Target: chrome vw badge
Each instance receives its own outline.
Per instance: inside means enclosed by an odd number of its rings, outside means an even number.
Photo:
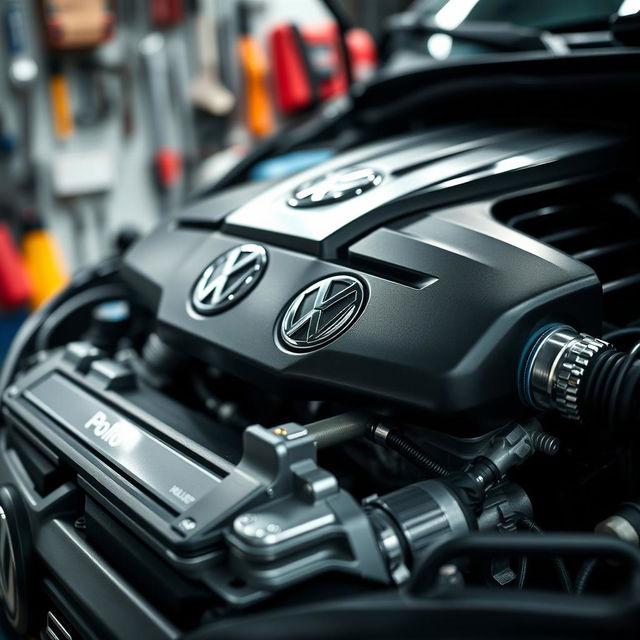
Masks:
[[[267,255],[264,247],[254,244],[244,244],[228,251],[221,255],[204,270],[194,285],[190,298],[191,305],[196,312],[203,315],[211,315],[222,311],[236,303],[250,292],[257,283],[265,269],[267,262]]]
[[[290,351],[299,352],[311,351],[327,344],[342,334],[356,321],[366,302],[366,287],[359,279],[346,275],[336,275],[321,280],[311,285],[298,294],[286,310],[280,324],[279,338],[283,346]]]
[[[295,190],[288,202],[289,206],[303,208],[323,205],[357,196],[378,185],[382,182],[383,177],[381,173],[369,167],[353,167],[345,169],[338,170],[299,185]]]

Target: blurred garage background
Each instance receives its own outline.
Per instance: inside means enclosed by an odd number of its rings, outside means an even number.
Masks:
[[[303,119],[321,102],[341,96],[346,86],[336,19],[348,21],[353,74],[364,79],[376,65],[375,39],[386,16],[406,8],[408,0],[348,0],[338,3],[315,0],[23,0],[0,0],[2,27],[0,39],[0,362],[16,330],[32,308],[38,307],[63,286],[74,271],[112,252],[121,250],[200,189],[211,184],[251,146],[293,122]],[[323,159],[323,150],[262,168],[260,178],[288,172]]]

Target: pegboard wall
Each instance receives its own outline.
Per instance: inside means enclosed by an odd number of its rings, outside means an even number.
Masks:
[[[27,115],[20,96],[11,83],[7,71],[9,63],[6,41],[0,49],[0,92],[0,105],[4,133],[15,152],[3,155],[0,188],[9,189],[20,167],[21,147],[21,117],[27,117],[26,125],[31,129],[29,154],[34,166],[34,195],[42,218],[62,245],[65,259],[72,270],[82,262],[94,261],[111,250],[114,234],[126,225],[145,232],[159,219],[161,209],[151,167],[152,148],[145,88],[142,81],[138,45],[151,29],[145,14],[146,2],[138,0],[120,3],[114,39],[93,51],[55,54],[56,65],[67,81],[74,115],[88,102],[92,83],[99,83],[104,95],[103,114],[94,114],[96,121],[75,124],[73,134],[66,140],[57,139],[54,133],[50,88],[50,75],[54,57],[46,45],[39,0],[21,0],[26,14],[30,48],[39,69]],[[96,171],[103,172],[100,182],[105,188],[102,193],[61,198],[54,185],[54,175],[71,182],[70,189],[94,178]],[[188,43],[190,25],[186,22],[162,31],[168,48],[173,40]],[[182,144],[176,113],[166,125],[168,134],[177,145]],[[131,110],[131,132],[126,134],[124,124],[124,112],[129,106]],[[88,57],[103,69],[89,71],[84,65]],[[0,0],[0,10],[7,10],[7,0]],[[131,82],[124,81],[122,71],[130,74]],[[181,199],[179,194],[174,197],[173,207]],[[72,175],[64,176],[65,167]]]

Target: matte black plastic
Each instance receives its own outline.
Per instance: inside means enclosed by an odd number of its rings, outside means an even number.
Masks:
[[[506,414],[515,397],[516,363],[529,334],[548,321],[562,321],[595,333],[600,330],[600,285],[592,270],[563,254],[493,220],[491,192],[499,192],[502,199],[526,185],[528,189],[552,179],[609,171],[625,159],[619,136],[602,131],[526,126],[465,125],[448,127],[376,143],[345,154],[268,189],[247,202],[236,190],[236,209],[221,222],[218,196],[210,201],[212,225],[206,226],[205,204],[200,205],[197,224],[186,229],[167,224],[133,248],[124,261],[123,276],[157,315],[159,335],[165,342],[232,374],[278,390],[305,390],[314,398],[323,390],[373,396],[377,400],[440,413],[472,413],[476,421],[488,416],[499,403]],[[274,340],[285,310],[294,296],[314,281],[335,274],[357,275],[369,289],[368,301],[358,320],[337,339],[320,349],[298,354],[288,353]],[[214,317],[205,318],[189,309],[188,298],[199,275],[212,260],[247,239],[263,244],[270,260],[261,281],[246,297]],[[290,207],[286,202],[298,184],[341,167],[369,165],[384,175],[381,184],[354,198],[304,210]],[[233,211],[232,202],[225,196],[224,211]]]

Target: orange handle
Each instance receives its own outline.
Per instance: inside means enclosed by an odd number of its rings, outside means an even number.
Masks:
[[[74,132],[74,122],[72,112],[70,95],[68,83],[66,77],[61,74],[53,74],[50,78],[50,90],[53,122],[53,126],[56,137],[61,140],[65,140],[72,136]]]
[[[24,263],[32,285],[31,302],[33,308],[39,307],[66,285],[69,279],[68,273],[64,265],[59,247],[54,238],[44,229],[36,229],[25,233],[22,240],[22,248]]]
[[[272,134],[275,129],[275,121],[268,86],[268,64],[266,56],[255,40],[249,36],[241,36],[239,40],[239,54],[245,74],[245,87],[246,117],[247,127],[251,134],[257,137],[264,137]]]

